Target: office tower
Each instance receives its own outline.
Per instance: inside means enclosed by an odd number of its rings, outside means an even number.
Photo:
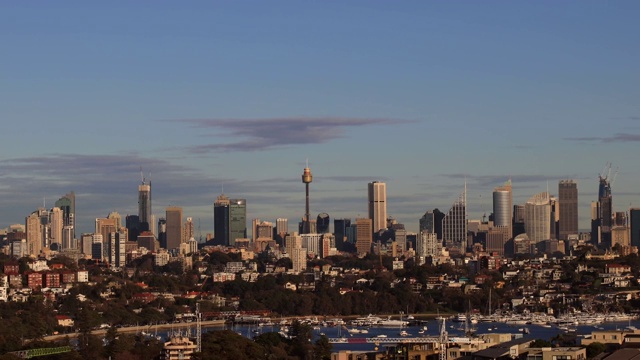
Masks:
[[[525,204],[525,231],[532,246],[536,246],[543,241],[550,239],[551,225],[551,210],[550,197],[548,192],[541,192],[531,197]]]
[[[559,239],[567,240],[569,235],[578,234],[578,195],[577,184],[572,180],[561,180],[559,183],[559,188],[558,192],[559,198]]]
[[[328,233],[329,231],[330,222],[330,218],[329,214],[325,213],[321,213],[317,215],[316,224],[316,232],[321,234]]]
[[[139,186],[138,209],[139,224],[140,228],[140,232],[145,231],[150,231],[151,227],[151,217],[152,213],[151,200],[151,182],[147,183],[143,175],[142,182]]]
[[[315,256],[320,254],[321,242],[322,242],[323,234],[314,233],[312,234],[301,234],[300,236],[302,239],[302,247],[306,249],[308,254]]]
[[[31,256],[37,256],[43,249],[45,243],[45,239],[48,227],[48,220],[43,222],[43,216],[48,213],[44,208],[40,208],[26,217],[25,221],[26,239],[27,247],[26,252]]]
[[[195,237],[195,229],[192,217],[187,217],[186,221],[184,224],[183,228],[182,243],[186,243],[190,239]]]
[[[137,241],[137,237],[140,233],[140,224],[138,215],[127,215],[125,219],[126,226],[128,233],[128,241]]]
[[[91,260],[102,261],[103,257],[104,250],[103,249],[103,236],[97,233],[92,235],[91,258],[93,259]]]
[[[431,232],[425,231],[421,231],[416,240],[416,255],[418,264],[420,265],[424,264],[427,257],[434,257],[439,255],[441,251],[441,244],[438,240],[436,234]]]
[[[106,245],[107,260],[111,267],[118,268],[123,268],[126,264],[126,244],[127,234],[123,231],[119,231],[117,232],[113,232],[109,234],[109,240]],[[103,242],[103,248],[105,245]]]
[[[592,242],[606,246],[611,246],[611,233],[613,213],[612,206],[612,200],[611,185],[609,181],[609,175],[599,175],[599,180],[598,201],[592,204]]]
[[[87,256],[91,256],[92,255],[92,251],[93,235],[95,234],[87,233],[83,233],[80,238],[80,251],[83,255]]]
[[[419,220],[419,231],[425,231],[431,233],[435,233],[434,213],[431,211],[427,211]]]
[[[150,252],[157,252],[160,248],[159,243],[156,238],[154,234],[149,231],[143,231],[138,237],[136,241],[138,248],[144,248]],[[172,251],[178,252],[180,248],[183,243],[180,243],[180,235],[177,236],[178,241],[176,241],[176,246],[168,248],[167,250]]]
[[[501,186],[496,187],[493,192],[493,216],[494,226],[499,227],[505,227],[507,228],[506,232],[501,232],[507,235],[505,241],[507,241],[512,235],[512,212],[513,208],[512,199],[512,186],[510,179]]]
[[[375,181],[368,184],[368,209],[369,217],[372,221],[372,229],[373,233],[386,229],[387,216],[386,197],[386,183]]]
[[[631,246],[635,246],[640,248],[640,208],[631,208],[629,211],[630,222],[629,220],[630,228],[630,242]]]
[[[372,220],[367,218],[357,218],[356,221],[356,247],[358,255],[365,255],[371,251],[371,246],[373,239],[372,224]]]
[[[306,267],[307,250],[302,247],[302,238],[295,232],[286,236],[285,241],[285,247],[286,251],[289,255],[292,262],[292,268],[293,272],[298,273],[304,270]]]
[[[104,245],[109,239],[109,234],[118,230],[117,225],[117,218],[97,218],[95,221],[95,233],[102,235],[103,242],[104,251],[106,251],[107,246]]]
[[[261,221],[256,224],[255,231],[256,231],[255,236],[255,240],[273,240],[273,223],[265,221]]]
[[[278,218],[276,221],[276,232],[284,238],[284,235],[288,233],[288,219],[284,218]]]
[[[74,228],[71,226],[63,226],[62,233],[62,246],[61,250],[77,249],[77,242],[76,240],[73,236]]]
[[[182,237],[182,219],[183,215],[181,207],[167,207],[165,219],[166,219],[166,235],[167,249],[171,250],[174,249],[179,249]]]
[[[247,238],[246,211],[246,199],[231,199],[229,207],[229,241],[228,246],[235,246],[236,239]]]
[[[347,230],[351,225],[351,220],[344,218],[342,219],[334,219],[334,232],[336,244],[336,248],[340,251],[344,251],[344,244],[347,240]]]
[[[75,194],[72,190],[71,192],[65,195],[59,199],[55,202],[54,206],[61,209],[63,212],[63,226],[69,226],[73,228],[72,238],[75,238],[75,219],[76,215],[75,204]]]
[[[549,239],[557,240],[558,235],[559,213],[559,205],[558,201],[554,196],[550,196],[549,200],[551,212],[550,215],[550,232]]]
[[[442,233],[444,244],[450,251],[460,253],[464,252],[467,241],[467,227],[466,204],[466,183],[464,190],[458,197],[444,217],[442,221]]]
[[[117,212],[116,213],[115,211],[108,214],[107,219],[111,219],[114,221],[116,228],[116,230],[120,230],[122,227],[122,219],[121,215]]]
[[[407,248],[407,233],[406,229],[402,228],[397,228],[395,229],[394,230],[394,236],[395,242],[394,251],[399,250],[403,253]]]
[[[310,169],[307,164],[303,171],[302,177],[302,181],[305,185],[306,198],[305,205],[305,212],[304,216],[302,220],[302,234],[311,233],[310,224],[309,225],[310,219],[310,204],[309,185],[312,181],[313,178]]]
[[[525,233],[524,219],[525,205],[513,205],[513,214],[512,231],[511,238],[521,234]]]
[[[214,201],[214,245],[229,245],[229,212],[230,202],[229,198],[222,194]]]
[[[52,250],[58,251],[62,250],[63,237],[64,217],[64,213],[60,208],[54,207],[49,213],[50,234],[49,247]]]
[[[166,236],[166,219],[161,217],[158,221],[157,232],[158,230],[158,235],[157,237],[161,248],[166,249],[167,249]]]

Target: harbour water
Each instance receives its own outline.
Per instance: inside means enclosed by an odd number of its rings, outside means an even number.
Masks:
[[[621,322],[610,322],[593,325],[580,325],[575,327],[575,331],[568,332],[555,326],[545,326],[532,324],[522,325],[512,325],[496,322],[482,322],[468,326],[476,334],[509,333],[516,337],[550,340],[560,334],[575,334],[579,342],[580,337],[587,335],[596,330],[620,330],[634,326],[640,328],[640,320]],[[329,338],[361,339],[382,337],[391,338],[404,338],[437,337],[440,333],[440,322],[436,320],[429,320],[419,325],[400,327],[355,327],[350,325],[325,327],[320,325],[313,328],[313,342],[323,334]],[[252,338],[262,333],[271,332],[278,332],[283,329],[277,325],[260,326],[256,325],[227,325],[223,327],[203,327],[203,331],[230,330],[248,338]],[[374,351],[375,343],[339,343],[333,344],[334,351],[344,350],[361,351]],[[446,328],[449,338],[465,336],[464,324],[446,321]],[[158,332],[159,336],[164,339],[168,336],[168,332]],[[400,335],[401,331],[407,332],[405,336]],[[357,333],[352,330],[357,329]]]

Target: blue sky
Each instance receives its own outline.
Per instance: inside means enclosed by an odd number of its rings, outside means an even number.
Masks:
[[[140,165],[153,178],[153,212],[160,216],[167,205],[184,206],[185,215],[200,219],[203,234],[213,230],[212,203],[223,187],[228,196],[248,199],[248,217],[272,221],[286,216],[293,225],[304,213],[304,188],[299,179],[307,157],[315,178],[311,189],[311,213],[328,212],[333,218],[366,216],[366,183],[377,179],[388,183],[388,212],[414,232],[423,211],[437,207],[446,211],[468,180],[470,217],[477,218],[491,211],[491,190],[512,176],[516,204],[549,187],[556,194],[558,179],[575,178],[579,184],[581,229],[588,226],[589,204],[597,195],[597,175],[609,161],[619,172],[613,185],[614,207],[619,212],[640,204],[638,145],[640,141],[640,49],[637,45],[639,5],[636,1],[452,1],[235,1],[215,2],[135,1],[92,2],[66,1],[53,3],[0,2],[0,111],[3,133],[0,161],[0,227],[21,222],[47,198],[49,203],[71,190],[76,191],[80,231],[91,231],[94,218],[116,211],[122,214],[136,214]]]

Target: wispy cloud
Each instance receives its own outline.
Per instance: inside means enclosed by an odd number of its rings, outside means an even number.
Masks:
[[[300,144],[321,144],[337,138],[344,137],[346,128],[362,127],[379,125],[383,126],[394,125],[412,122],[405,120],[378,118],[357,118],[323,117],[310,118],[306,117],[292,118],[240,119],[194,119],[172,120],[187,124],[200,129],[215,129],[224,132],[217,137],[225,140],[234,139],[231,141],[193,146],[187,149],[194,153],[206,153],[214,151],[253,151],[266,150]]]
[[[598,137],[600,136],[588,137],[573,137],[565,138],[565,140],[587,142],[600,142],[604,143],[623,142],[640,142],[640,134],[617,133],[611,136],[604,136]]]

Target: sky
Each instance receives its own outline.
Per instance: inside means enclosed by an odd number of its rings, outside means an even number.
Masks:
[[[291,231],[304,212],[304,188],[300,176],[307,160],[314,177],[311,187],[311,215],[326,212],[333,218],[367,217],[367,182],[382,181],[387,183],[388,213],[414,232],[424,211],[436,208],[446,212],[466,185],[470,220],[492,212],[491,191],[511,177],[515,205],[541,191],[557,194],[558,180],[571,178],[578,182],[580,228],[589,229],[590,202],[596,200],[599,176],[610,162],[614,211],[640,206],[640,156],[640,48],[638,44],[640,3],[636,1],[187,1],[91,1],[27,2],[0,1],[0,113],[2,137],[0,167],[0,228],[21,222],[40,206],[52,207],[55,200],[71,190],[76,192],[78,232],[92,232],[95,218],[117,211],[122,215],[137,214],[137,187],[141,180],[140,168],[152,182],[153,212],[159,218],[167,206],[183,206],[185,215],[195,218],[203,235],[213,231],[213,201],[223,191],[229,198],[246,198],[248,223],[254,218],[275,222],[278,217],[288,218]]]

